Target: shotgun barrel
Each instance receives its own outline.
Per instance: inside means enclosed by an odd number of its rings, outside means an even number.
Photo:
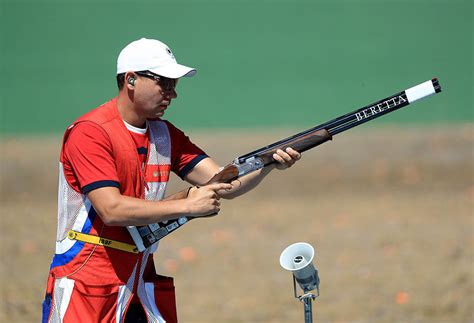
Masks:
[[[277,147],[289,147],[300,139],[320,130],[326,129],[331,137],[359,125],[406,106],[418,100],[442,91],[437,77],[410,88],[369,105],[363,107],[322,124],[286,138],[272,144],[238,157],[238,162],[243,163],[249,158],[260,155],[268,151],[273,150]],[[302,152],[314,147],[306,147],[297,151]]]

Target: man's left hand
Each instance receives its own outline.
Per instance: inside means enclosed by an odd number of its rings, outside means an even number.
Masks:
[[[286,169],[290,167],[297,161],[301,158],[301,154],[295,150],[289,147],[284,151],[280,149],[278,149],[274,155],[273,153],[273,159],[277,162],[275,165],[276,168],[281,170]]]

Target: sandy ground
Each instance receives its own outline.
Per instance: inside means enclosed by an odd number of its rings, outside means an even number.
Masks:
[[[272,173],[258,189],[238,199],[224,202],[220,215],[211,219],[195,220],[162,241],[156,260],[158,272],[175,277],[179,318],[184,322],[303,322],[303,305],[294,298],[291,275],[279,266],[279,254],[290,243],[302,241],[312,244],[316,250],[315,262],[321,278],[320,295],[313,304],[315,322],[474,322],[473,219],[474,184],[473,169],[474,125],[453,127],[391,128],[362,128],[338,135],[335,140],[306,153],[300,164],[287,171]],[[56,226],[57,162],[60,138],[3,138],[1,142],[1,216],[3,232],[0,237],[1,255],[1,322],[39,322],[47,273],[53,252]],[[191,136],[222,165],[237,156],[291,134],[289,130],[265,133],[216,131],[212,134],[197,133]],[[183,187],[174,176],[170,194]]]

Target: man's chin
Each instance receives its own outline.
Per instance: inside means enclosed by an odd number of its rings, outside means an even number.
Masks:
[[[163,117],[164,113],[163,111],[161,112],[157,112],[153,114],[148,115],[147,118],[148,119],[157,119]]]

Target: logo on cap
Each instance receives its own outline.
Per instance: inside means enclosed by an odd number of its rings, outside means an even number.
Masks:
[[[170,55],[171,58],[175,59],[174,55],[173,54],[169,48],[166,48],[166,52]]]

